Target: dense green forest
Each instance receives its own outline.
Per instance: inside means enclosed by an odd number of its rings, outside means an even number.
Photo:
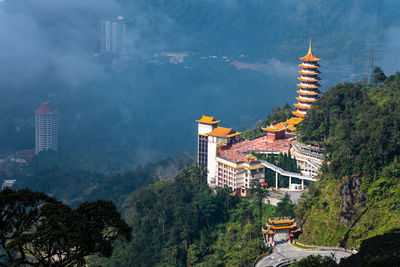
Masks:
[[[71,206],[75,206],[84,201],[93,201],[99,199],[113,201],[119,207],[130,193],[144,186],[175,176],[181,168],[191,164],[192,160],[183,155],[174,159],[170,158],[166,158],[153,163],[149,163],[138,166],[129,171],[105,175],[101,173],[76,168],[72,168],[64,162],[60,161],[55,152],[44,152],[37,156],[32,163],[29,169],[22,171],[17,171],[7,175],[6,179],[16,179],[15,188],[27,188],[54,196]]]
[[[307,117],[298,128],[299,138],[303,141],[317,142],[323,145],[327,152],[329,163],[322,168],[321,181],[310,187],[308,192],[304,195],[297,207],[297,217],[303,228],[303,234],[301,238],[304,242],[325,245],[359,246],[361,241],[397,228],[400,222],[400,189],[400,158],[400,73],[386,77],[377,67],[374,74],[371,84],[359,83],[350,83],[340,84],[329,89],[313,107]]]
[[[260,232],[261,226],[268,217],[281,216],[293,212],[293,206],[287,197],[278,207],[262,204],[260,211],[256,190],[248,200],[232,195],[230,190],[226,188],[218,189],[215,194],[205,183],[205,173],[198,167],[192,166],[183,169],[173,180],[168,180],[151,185],[138,190],[130,195],[123,205],[123,213],[128,223],[133,229],[132,241],[128,244],[117,245],[112,256],[109,260],[92,257],[89,262],[89,266],[248,266],[266,249]]]

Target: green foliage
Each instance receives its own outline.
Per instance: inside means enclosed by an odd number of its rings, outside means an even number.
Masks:
[[[74,210],[58,201],[42,193],[38,193],[27,190],[14,191],[7,188],[0,192],[0,248],[5,253],[0,254],[0,265],[6,263],[12,266],[85,266],[86,258],[89,254],[97,253],[102,256],[109,257],[113,250],[113,244],[118,238],[122,237],[129,241],[131,237],[131,228],[123,221],[114,204],[110,202],[100,201],[82,203],[78,208]]]
[[[373,177],[386,165],[393,161],[394,157],[400,153],[400,107],[399,103],[400,89],[398,85],[400,81],[400,75],[393,75],[380,87],[376,87],[368,92],[366,88],[358,84],[345,83],[329,89],[313,107],[308,116],[298,127],[299,139],[304,142],[311,141],[323,144],[329,157],[330,164],[328,168],[337,178],[347,175],[359,175]]]
[[[277,216],[284,217],[294,217],[294,204],[291,202],[290,197],[288,193],[286,193],[284,197],[282,199],[277,205],[277,209],[276,207],[277,212]]]
[[[299,138],[304,142],[309,141],[321,143],[326,150],[330,163],[324,166],[320,182],[309,188],[309,192],[302,197],[296,209],[296,216],[303,229],[303,234],[300,238],[309,244],[336,245],[343,240],[346,233],[347,246],[359,246],[362,240],[379,235],[396,228],[400,222],[399,200],[400,182],[400,166],[399,162],[400,148],[400,72],[386,78],[383,84],[377,85],[370,89],[361,84],[341,84],[329,89],[313,107],[307,117],[298,128]],[[353,199],[349,192],[343,192],[340,186],[352,176],[362,176],[361,191],[365,192],[366,198]],[[346,200],[353,207],[360,207],[358,211],[353,213],[348,208],[342,209]],[[349,217],[351,222],[346,224],[340,220],[345,216]]]
[[[286,103],[283,108],[277,107],[272,109],[272,112],[267,116],[265,121],[259,122],[257,124],[253,129],[249,129],[245,130],[241,136],[242,138],[247,139],[253,139],[265,135],[265,131],[261,129],[267,127],[271,124],[275,124],[279,122],[285,121],[291,117],[292,117],[292,113],[291,113],[293,110],[288,103]]]
[[[34,191],[38,191],[53,195],[62,201],[70,205],[75,206],[86,200],[93,201],[98,199],[109,200],[120,206],[125,199],[127,195],[141,187],[170,177],[175,175],[179,169],[191,162],[187,157],[179,157],[176,159],[166,158],[154,163],[150,163],[137,166],[134,170],[112,175],[105,175],[100,173],[77,169],[62,167],[55,162],[51,161],[46,163],[42,162],[42,158],[36,161],[32,169],[26,172],[17,172],[8,178],[17,180],[16,188],[29,188]],[[49,151],[49,155],[53,154]]]
[[[380,67],[375,67],[372,74],[371,79],[371,84],[374,85],[374,86],[383,84],[386,78],[386,76]]]
[[[259,159],[264,160],[273,164],[287,171],[299,173],[302,171],[297,167],[297,163],[296,159],[292,158],[289,150],[288,154],[282,153],[275,155],[267,155],[259,153],[252,153]],[[272,170],[265,168],[265,180],[270,187],[275,187],[276,179],[276,173]],[[284,178],[282,175],[278,174],[279,182],[278,186],[282,188],[289,187],[289,178],[287,177]],[[292,178],[292,183],[300,184],[301,183],[300,179]]]
[[[185,168],[175,177],[174,181],[167,180],[139,189],[128,197],[123,206],[123,211],[129,224],[133,229],[132,241],[128,244],[117,244],[112,257],[108,260],[91,257],[88,266],[249,266],[264,248],[262,236],[260,232],[260,225],[266,218],[274,216],[275,210],[272,206],[261,204],[262,211],[259,210],[259,203],[246,200],[233,195],[229,188],[222,188],[213,193],[205,183],[202,169],[194,165]]]
[[[364,266],[368,267],[379,266],[400,266],[400,257],[399,253],[400,241],[400,230],[397,229],[381,235],[378,235],[374,237],[367,239],[362,242],[358,253],[347,258],[342,260],[339,266],[347,267],[356,266]]]

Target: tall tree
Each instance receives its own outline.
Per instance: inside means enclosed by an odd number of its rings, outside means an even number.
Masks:
[[[259,218],[261,221],[262,217],[262,211],[263,199],[267,197],[269,193],[268,191],[264,189],[259,181],[252,179],[250,183],[250,193],[253,200],[257,202],[259,209]]]
[[[0,240],[1,250],[5,251],[0,257],[1,265],[6,266],[6,262],[13,266],[25,265],[30,266],[85,266],[85,256],[96,253],[106,257],[110,256],[113,249],[112,245],[117,238],[122,237],[129,241],[131,237],[131,229],[122,219],[113,202],[101,201],[83,203],[75,210],[56,200],[41,193],[32,192],[28,190],[15,191],[7,189],[0,192],[0,207],[1,211],[0,226]]]

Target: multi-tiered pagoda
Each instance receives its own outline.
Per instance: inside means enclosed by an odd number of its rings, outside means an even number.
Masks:
[[[320,79],[318,76],[320,73],[318,69],[319,65],[318,62],[320,59],[312,54],[311,40],[310,45],[307,55],[299,59],[303,62],[298,65],[302,68],[299,72],[301,76],[299,77],[300,83],[298,84],[299,90],[296,91],[300,96],[295,98],[299,101],[294,106],[298,109],[292,112],[294,116],[299,118],[303,118],[307,115],[307,110],[311,108],[311,104],[317,100],[320,92],[319,89],[320,85],[319,83]]]

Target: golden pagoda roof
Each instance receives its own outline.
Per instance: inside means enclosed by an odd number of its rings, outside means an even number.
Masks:
[[[310,44],[308,54],[307,52],[306,56],[300,58],[300,60],[305,61],[311,62],[315,62],[320,60],[321,59],[313,55],[312,50],[311,40],[310,39]]]
[[[289,119],[284,123],[295,125],[296,125],[302,121],[304,120],[301,118],[293,117]]]
[[[269,232],[268,230],[268,234],[274,234],[274,232],[270,230]]]
[[[206,135],[213,136],[223,138],[228,138],[236,136],[241,134],[241,132],[237,132],[233,130],[231,129],[233,128],[217,127],[216,127],[209,133]]]
[[[200,120],[196,120],[196,122],[206,124],[212,124],[210,125],[216,124],[220,122],[220,120],[215,120],[214,117],[206,116],[204,114]]]
[[[299,90],[296,91],[296,92],[301,95],[310,96],[315,96],[319,95],[320,92],[319,91],[309,92],[302,92]]]
[[[292,126],[294,125],[290,126],[287,128],[287,129],[294,132],[295,130],[296,132],[296,126]]]
[[[286,130],[287,127],[282,122],[274,125],[270,125],[270,126],[266,128],[262,128],[262,130],[269,132],[278,132]]]
[[[289,223],[293,223],[295,220],[290,217],[276,217],[278,218],[270,219],[269,218],[268,223],[271,224],[276,224]]]
[[[308,79],[306,79],[302,77],[298,77],[297,76],[298,80],[306,82],[317,82],[321,79],[317,77],[310,78]]]
[[[294,228],[297,226],[295,225],[280,226],[275,226],[275,224],[272,228],[273,230],[284,229],[289,229]]]
[[[303,114],[301,113],[296,110],[297,111],[292,111],[292,114],[297,117],[302,118],[304,118],[306,114]]]
[[[301,71],[297,71],[302,75],[317,75],[321,73],[319,71],[305,72],[303,70],[299,70]]]
[[[311,85],[313,86],[305,86],[301,84],[297,84],[298,87],[305,89],[317,89],[321,86]]]
[[[296,98],[298,101],[311,103],[316,101],[318,99],[303,99],[299,97],[296,97]]]
[[[296,103],[294,105],[296,108],[309,109],[312,107],[310,106],[306,106]]]
[[[309,69],[315,69],[319,67],[318,65],[311,66],[305,65],[301,63],[301,64],[298,65],[302,68]]]

